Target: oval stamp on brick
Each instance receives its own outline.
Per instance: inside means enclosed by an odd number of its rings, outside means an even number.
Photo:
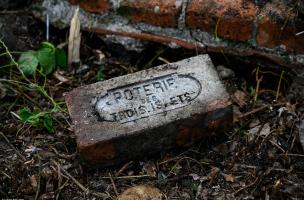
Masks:
[[[176,109],[184,107],[190,104],[190,102],[197,98],[200,93],[201,93],[202,87],[198,80],[190,75],[174,73],[158,77],[116,88],[109,90],[106,95],[99,97],[96,104],[96,109],[99,115],[101,121],[116,122],[125,123],[147,117],[157,114],[167,112]]]

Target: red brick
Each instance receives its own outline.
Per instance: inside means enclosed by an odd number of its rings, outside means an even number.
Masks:
[[[215,35],[222,38],[234,40],[239,41],[246,41],[252,38],[252,36],[254,21],[257,11],[257,7],[252,2],[244,0],[190,0],[186,13],[186,24],[189,28],[196,29],[200,29],[206,31]]]
[[[260,14],[258,18],[259,18],[257,35],[256,39],[258,45],[262,47],[273,48],[281,45],[285,46],[287,51],[292,52],[304,52],[304,34],[297,36],[296,37],[296,33],[303,31],[295,28],[294,22],[296,14],[292,12],[289,8],[289,6],[282,3],[268,3]]]
[[[181,1],[179,0],[136,0],[137,1],[131,0],[122,0],[121,5],[118,11],[121,15],[125,15],[134,22],[141,22],[153,25],[169,27],[176,27],[178,23],[178,17],[181,10]]]
[[[214,133],[229,131],[232,127],[232,109],[228,94],[219,79],[208,55],[202,55],[167,65],[161,66],[86,86],[74,89],[66,97],[67,106],[73,122],[80,154],[83,161],[88,164],[96,164],[109,165],[163,151],[176,146],[187,146],[198,140],[214,139]]]
[[[110,6],[107,0],[69,0],[70,3],[75,5],[79,5],[80,7],[86,11],[90,12],[99,13],[104,13],[108,11],[110,7]]]

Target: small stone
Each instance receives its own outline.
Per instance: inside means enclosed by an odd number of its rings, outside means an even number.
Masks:
[[[221,79],[227,79],[231,78],[235,76],[234,71],[230,69],[225,67],[226,66],[220,65],[218,67],[217,65],[217,70]]]

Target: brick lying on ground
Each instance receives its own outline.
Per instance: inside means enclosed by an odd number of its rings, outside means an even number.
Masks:
[[[169,148],[188,145],[200,139],[211,137],[216,132],[229,131],[232,125],[232,109],[228,94],[221,83],[208,55],[202,55],[174,63],[161,66],[86,86],[75,89],[66,95],[66,100],[76,133],[78,146],[81,157],[87,163],[96,163],[109,165],[153,153],[163,151]]]

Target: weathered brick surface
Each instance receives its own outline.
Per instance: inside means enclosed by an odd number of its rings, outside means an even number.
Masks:
[[[246,41],[252,38],[252,33],[253,29],[254,21],[257,11],[257,6],[250,1],[242,0],[233,0],[235,1],[227,0],[190,0],[187,10],[186,17],[186,23],[189,28],[196,29],[200,29],[207,32],[211,33],[223,38],[239,41]]]
[[[272,48],[277,47],[281,45],[284,45],[288,52],[304,52],[304,34],[300,35],[295,35],[299,32],[303,30],[303,26],[299,28],[295,22],[295,18],[297,15],[294,9],[287,9],[288,5],[283,2],[278,1],[273,3],[267,3],[261,12],[258,17],[258,27],[256,40],[258,45],[262,47]]]
[[[172,46],[179,46],[184,48],[200,50],[210,52],[222,52],[237,55],[253,55],[261,57],[265,57],[277,63],[288,67],[297,68],[302,66],[304,62],[304,34],[297,34],[304,30],[303,4],[301,1],[289,0],[260,1],[244,0],[155,0],[148,1],[144,0],[66,0],[75,4],[79,4],[84,10],[103,14],[91,16],[89,13],[85,13],[86,18],[82,16],[82,27],[87,30],[106,35],[119,35],[125,38],[120,37],[113,39],[115,37],[106,37],[105,39],[123,44],[127,49],[138,50],[144,46],[138,40],[144,40],[166,44]],[[60,19],[69,25],[69,20],[55,16],[49,19]],[[137,39],[135,42],[127,37]],[[42,0],[45,1],[53,1],[57,2],[57,0]],[[39,17],[45,19],[45,14]],[[62,21],[56,24],[63,25]]]
[[[227,131],[232,127],[232,110],[228,95],[220,81],[208,55],[202,55],[167,65],[161,66],[86,86],[75,89],[66,96],[66,101],[75,129],[79,151],[83,160],[87,163],[108,165],[162,151],[175,146],[183,146],[188,145],[200,139],[211,138],[214,131],[220,132]]]
[[[89,12],[100,13],[106,13],[110,8],[110,6],[107,0],[69,0],[70,3],[76,5],[78,5],[83,9]]]
[[[178,17],[181,9],[182,1],[180,0],[148,0],[150,1],[142,0],[136,0],[138,1],[130,0],[122,0],[120,7],[118,11],[121,15],[125,15],[134,22],[143,22],[149,24],[160,26],[171,27],[176,27],[178,23]]]

